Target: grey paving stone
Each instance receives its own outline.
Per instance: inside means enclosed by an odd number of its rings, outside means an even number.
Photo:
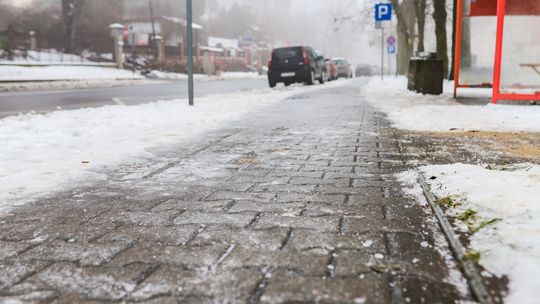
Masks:
[[[207,268],[217,263],[219,258],[226,252],[229,246],[222,244],[218,244],[200,247],[194,246],[158,246],[154,243],[141,243],[123,252],[114,259],[110,264],[113,265],[125,266],[134,263],[158,263],[182,267],[191,269],[200,268]]]
[[[270,250],[278,250],[285,241],[287,237],[288,229],[283,228],[267,230],[253,230],[233,228],[224,226],[211,226],[200,232],[194,240],[189,244],[195,246],[204,246],[214,244],[236,244],[248,247],[258,248]]]
[[[376,187],[366,187],[362,188],[356,187],[333,187],[325,185],[321,185],[318,189],[321,193],[328,194],[339,194],[356,195],[360,196],[379,197],[383,197],[383,192],[382,188]]]
[[[14,242],[0,241],[0,261],[3,260],[13,257],[15,257],[25,250],[29,249],[33,245],[31,243],[23,242]]]
[[[24,253],[20,258],[24,260],[64,261],[78,262],[84,266],[90,265],[95,266],[101,265],[113,258],[117,254],[129,246],[128,244],[116,243],[102,244],[80,243],[73,243],[62,241],[53,241],[38,246]]]
[[[34,303],[49,302],[58,296],[58,292],[53,290],[43,290],[41,291],[33,291],[17,295],[12,295],[2,296],[0,293],[0,303],[7,303],[5,304],[14,303]]]
[[[101,215],[97,222],[113,223],[119,225],[127,225],[150,226],[157,226],[161,227],[171,225],[172,223],[172,219],[177,216],[179,212],[175,210],[168,210],[170,211],[156,212],[114,212],[108,213]],[[91,224],[94,222],[90,222],[90,226]]]
[[[220,268],[227,270],[241,269],[247,267],[255,267],[262,270],[269,267],[274,268],[295,270],[303,275],[324,276],[328,270],[327,266],[330,260],[329,255],[325,254],[309,253],[293,250],[272,250],[256,249],[243,246],[237,246],[223,262]]]
[[[402,233],[391,233],[387,234],[390,254],[389,259],[392,263],[401,265],[401,270],[408,273],[428,276],[447,274],[447,267],[443,259],[435,248],[434,242],[430,234],[426,235],[420,235],[400,232]]]
[[[343,222],[343,232],[365,232],[369,231],[390,232],[409,232],[422,234],[428,227],[416,220],[407,221],[393,220],[379,220],[367,218],[349,217],[344,217]]]
[[[107,267],[103,268],[87,267],[78,267],[71,263],[57,263],[36,274],[36,280],[40,281],[45,285],[55,289],[64,294],[80,294],[89,299],[99,300],[103,301],[120,300],[130,292],[134,290],[138,283],[151,268],[152,267],[143,264],[135,265],[131,265],[127,267]]]
[[[415,276],[398,276],[396,283],[396,288],[401,292],[399,301],[406,303],[417,303],[421,304],[436,303],[456,303],[456,299],[464,298],[471,302],[475,302],[466,295],[461,295],[454,285],[438,280],[434,281],[426,278]]]
[[[145,280],[130,296],[129,299],[139,301],[146,301],[151,298],[166,295],[173,295],[177,297],[212,298],[212,303],[232,303],[247,302],[251,295],[262,278],[262,272],[250,269],[241,269],[233,272],[223,271],[195,271],[168,269],[162,267]]]
[[[296,193],[312,193],[315,189],[315,185],[293,185],[289,184],[287,185],[278,185],[260,184],[255,187],[251,191],[255,193],[259,192],[268,193],[268,192],[273,193],[277,192]]]
[[[357,249],[362,251],[375,253],[380,252],[386,252],[386,244],[384,236],[382,233],[369,232],[363,233],[346,233],[342,234],[330,233],[323,233],[311,230],[297,229],[299,230],[294,230],[287,245],[288,248],[292,248],[300,250],[307,250],[315,248],[321,248],[330,251],[338,249]]]
[[[217,213],[207,213],[195,211],[187,211],[174,219],[174,224],[178,225],[195,224],[223,224],[235,226],[247,226],[250,222],[254,220],[256,213],[252,212],[243,213],[239,214]]]
[[[221,211],[229,204],[230,200],[212,201],[188,201],[170,200],[156,206],[151,210],[152,212],[175,211],[179,212],[182,211],[194,211],[217,212]]]
[[[229,213],[248,212],[250,211],[255,212],[278,212],[292,214],[297,214],[304,209],[305,204],[297,202],[289,203],[262,202],[261,202],[241,201],[234,204],[228,211]]]
[[[122,242],[126,243],[145,242],[155,242],[164,245],[173,245],[171,246],[183,245],[192,239],[200,229],[198,226],[194,225],[159,227],[161,226],[152,227],[133,225],[128,225],[120,227],[97,240],[98,243]]]
[[[272,273],[272,277],[267,285],[261,298],[261,303],[391,303],[390,292],[387,281],[387,278],[383,275],[372,274],[361,277],[357,277],[339,278],[303,277],[290,272],[282,271]]]
[[[8,260],[0,262],[0,290],[9,287],[23,279],[28,276],[46,267],[50,263],[42,261],[34,261],[26,262],[13,259],[15,260]]]
[[[339,217],[335,216],[308,217],[306,216],[286,216],[267,213],[262,215],[260,219],[256,222],[255,227],[257,229],[266,229],[279,227],[292,228],[298,228],[309,229],[322,232],[338,232],[340,222]]]
[[[306,209],[303,215],[310,216],[334,215],[347,216],[353,216],[361,218],[379,219],[382,220],[385,218],[383,210],[383,206],[376,204],[366,204],[358,205],[341,203],[343,204],[332,204],[314,203],[310,203],[306,205]]]

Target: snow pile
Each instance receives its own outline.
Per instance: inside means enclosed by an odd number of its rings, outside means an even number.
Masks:
[[[509,277],[509,292],[504,303],[536,303],[540,295],[538,281],[536,277],[540,269],[540,166],[525,164],[489,169],[474,165],[454,164],[452,165],[428,166],[420,168],[430,185],[433,192],[440,198],[451,196],[453,201],[461,204],[449,209],[450,215],[456,217],[456,226],[468,230],[472,227],[479,230],[470,235],[471,249],[480,253],[480,264],[491,273],[500,277],[504,275]],[[409,173],[409,177],[413,183],[415,179]],[[429,180],[432,176],[437,179]]]
[[[118,164],[135,161],[140,158],[153,157],[148,148],[180,143],[190,139],[201,138],[205,132],[216,130],[227,124],[240,119],[247,114],[300,93],[348,84],[347,80],[323,86],[300,86],[276,89],[263,89],[233,94],[208,96],[196,99],[196,107],[189,107],[186,100],[162,101],[134,106],[108,106],[97,108],[55,112],[44,115],[23,115],[8,117],[0,121],[0,210],[9,208],[54,191],[61,190],[61,186],[70,187],[75,184],[104,177],[94,173]]]
[[[395,127],[414,131],[443,131],[458,130],[469,131],[473,130],[486,131],[521,131],[540,132],[540,107],[503,105],[472,106],[456,103],[453,98],[452,82],[445,82],[445,92],[442,96],[422,95],[407,90],[407,79],[403,77],[394,77],[383,80],[372,78],[367,86],[363,87],[363,97],[377,109],[386,114]]]
[[[210,76],[202,74],[194,74],[194,78],[198,80],[223,80],[246,79],[257,79],[266,78],[266,75],[260,75],[254,72],[224,72],[220,74],[215,76]],[[147,77],[152,79],[171,80],[187,80],[188,78],[187,74],[167,72],[164,72],[156,70],[152,70],[151,72],[147,74]]]
[[[41,81],[76,80],[101,79],[142,79],[143,77],[136,73],[130,71],[113,68],[82,66],[54,66],[34,67],[14,66],[0,65],[0,82],[5,81]]]

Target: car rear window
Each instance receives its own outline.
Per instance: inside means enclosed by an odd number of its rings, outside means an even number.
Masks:
[[[295,47],[291,48],[287,48],[275,49],[273,53],[273,57],[279,61],[281,61],[285,59],[298,58],[302,58],[302,49],[299,47]]]

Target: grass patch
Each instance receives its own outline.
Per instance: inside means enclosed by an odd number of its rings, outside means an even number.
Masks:
[[[454,201],[454,200],[451,196],[447,196],[437,200],[436,203],[441,206],[448,207],[456,207],[461,205],[461,203]]]
[[[494,219],[486,220],[482,221],[477,225],[476,226],[472,225],[468,225],[469,231],[471,235],[486,227],[502,220],[503,219],[496,218]]]
[[[457,219],[463,222],[471,222],[471,223],[477,220],[477,211],[474,210],[469,208],[470,209],[465,210],[461,215],[457,217]]]
[[[463,259],[465,260],[463,261],[471,261],[475,263],[478,263],[480,260],[481,256],[480,252],[471,250],[468,250],[465,254]]]

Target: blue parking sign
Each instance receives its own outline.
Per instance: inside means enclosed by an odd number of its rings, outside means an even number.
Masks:
[[[389,54],[395,54],[396,52],[396,47],[393,45],[389,45],[387,48],[388,55]]]
[[[390,21],[392,18],[392,4],[388,3],[384,4],[376,4],[375,7],[375,20],[378,21]]]

